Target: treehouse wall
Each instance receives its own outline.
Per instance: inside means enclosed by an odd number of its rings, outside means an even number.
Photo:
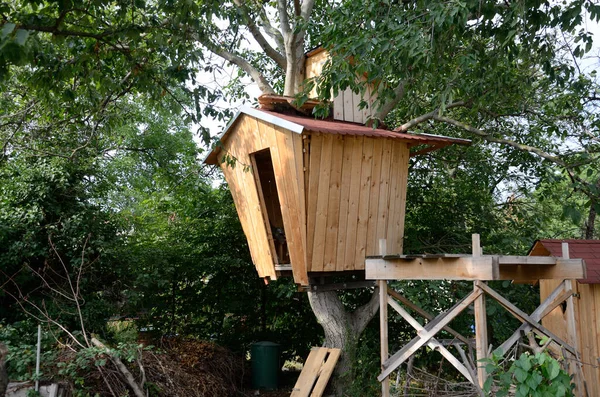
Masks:
[[[310,137],[310,150],[308,172],[307,204],[308,272],[319,272],[364,270],[365,256],[379,254],[379,239],[387,239],[387,253],[394,254],[402,252],[409,149],[406,142],[399,140],[364,136],[338,135],[313,133]]]
[[[308,286],[308,276],[332,272],[364,270],[366,256],[379,254],[379,239],[387,239],[387,254],[398,254],[402,252],[409,149],[409,141],[390,137],[372,136],[372,129],[354,133],[315,132],[305,128],[301,134],[272,123],[274,119],[263,119],[242,113],[228,131],[218,155],[220,163],[230,188],[255,266],[260,277],[276,278],[279,270],[286,270],[285,265],[290,265],[296,283]],[[236,159],[235,168],[222,161],[226,155]],[[284,236],[277,235],[283,226]]]
[[[247,239],[253,261],[260,277],[276,278],[275,265],[279,263],[274,253],[272,229],[268,222],[268,215],[264,200],[260,199],[260,178],[255,174],[253,164],[255,160],[252,154],[266,149],[270,151],[287,244],[295,282],[304,285],[308,284],[306,269],[306,223],[302,139],[302,135],[246,115],[241,115],[232,129],[230,136],[223,144],[223,149],[220,156],[227,154],[237,159],[235,168],[221,162],[221,167],[231,191],[242,226]]]
[[[368,84],[366,76],[356,76],[365,87],[365,92],[362,97],[360,93],[353,93],[349,87],[344,90],[339,92],[332,100],[333,106],[333,119],[364,124],[373,114],[373,103],[376,97],[372,84]],[[329,52],[321,48],[310,52],[307,56],[305,63],[305,79],[315,78],[322,74],[324,65],[330,57]],[[309,93],[309,98],[317,98],[317,91],[315,85]],[[368,105],[366,108],[361,109],[359,106],[363,98]]]

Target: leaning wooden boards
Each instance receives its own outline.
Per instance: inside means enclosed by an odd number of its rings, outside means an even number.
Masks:
[[[301,373],[292,392],[291,397],[319,397],[323,394],[341,353],[341,349],[318,347],[312,349],[309,355]]]

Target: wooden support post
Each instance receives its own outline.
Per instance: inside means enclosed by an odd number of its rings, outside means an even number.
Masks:
[[[383,365],[388,359],[389,354],[388,349],[389,348],[388,341],[388,303],[387,280],[378,280],[379,292],[380,330],[380,343],[381,365],[382,372],[384,369]],[[382,397],[390,397],[390,384],[389,377],[387,377],[381,381],[382,389]],[[379,239],[379,253],[382,257],[386,255],[386,239]]]
[[[574,357],[576,366],[575,364],[574,378],[576,386],[576,394],[583,396],[588,396],[587,388],[585,383],[581,359],[579,352],[579,336],[577,330],[577,325],[575,313],[575,305],[573,295],[572,293],[567,299],[567,307],[566,311],[567,331],[569,336],[568,340],[575,351]],[[562,244],[562,257],[566,259],[570,258],[569,248],[568,243],[564,242]],[[573,281],[570,279],[564,280],[566,289],[571,290],[573,289]]]
[[[479,385],[482,389],[487,377],[487,375],[485,368],[485,364],[481,363],[480,360],[487,358],[488,350],[487,319],[486,312],[485,295],[481,294],[475,301],[474,304],[476,351],[476,359],[477,375]],[[472,253],[473,257],[478,257],[482,255],[482,252],[480,244],[480,238],[479,234],[472,234]],[[474,281],[474,289],[477,291],[480,281]]]

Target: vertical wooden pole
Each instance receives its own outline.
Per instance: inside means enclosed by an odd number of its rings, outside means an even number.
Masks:
[[[477,370],[477,374],[479,386],[483,388],[487,375],[485,368],[485,364],[482,364],[479,360],[487,358],[488,348],[487,322],[485,298],[485,294],[483,294],[475,300],[474,305],[475,326]],[[480,238],[479,234],[472,234],[472,254],[474,258],[482,255],[482,252],[480,244]],[[474,281],[474,288],[476,289],[481,281]]]
[[[378,280],[379,292],[380,330],[380,343],[381,365],[381,369],[383,372],[383,364],[387,361],[389,356],[388,347],[389,349],[388,340],[388,303],[387,280]],[[388,376],[381,382],[382,388],[382,397],[390,397],[390,381]],[[382,257],[386,255],[386,239],[379,239],[379,253]]]
[[[573,357],[576,361],[575,363],[574,378],[576,386],[575,395],[588,396],[587,388],[585,384],[584,376],[579,351],[579,336],[577,330],[577,326],[575,308],[575,304],[573,294],[571,294],[567,300],[567,308],[565,313],[566,317],[568,338],[566,339],[577,352],[577,354]],[[568,243],[564,242],[562,244],[562,257],[566,259],[570,259],[570,256]],[[573,288],[573,282],[570,278],[564,281],[566,290],[574,291]]]

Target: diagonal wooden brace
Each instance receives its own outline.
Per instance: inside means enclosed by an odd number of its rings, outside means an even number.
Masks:
[[[484,292],[480,289],[474,289],[471,293],[464,298],[446,312],[440,314],[425,326],[422,332],[391,357],[383,364],[384,369],[378,377],[380,382],[387,378],[390,374],[421,347],[427,343],[430,339],[448,324],[459,314],[471,304],[477,298]]]
[[[554,290],[540,305],[531,315],[531,318],[538,322],[542,320],[545,316],[567,299],[572,293],[572,289],[566,290],[564,282],[558,285]],[[531,332],[532,326],[527,323],[523,323],[499,348],[503,353],[503,354],[510,350],[515,343],[522,337],[522,335]]]
[[[452,353],[434,338],[427,342],[427,345],[434,350],[438,350],[456,369],[472,383],[474,383],[471,373]],[[388,297],[388,304],[398,312],[418,333],[422,332],[426,329],[391,297]]]
[[[552,339],[557,343],[563,346],[566,350],[575,355],[577,354],[577,351],[570,345],[557,336],[545,327],[540,324],[533,318],[522,311],[491,288],[484,283],[476,281],[475,283],[478,288],[494,299],[514,316],[523,323],[527,323],[535,330]]]

